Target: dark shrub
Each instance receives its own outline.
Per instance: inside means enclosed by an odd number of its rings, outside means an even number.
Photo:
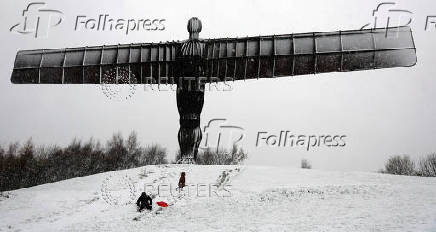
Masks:
[[[409,156],[405,155],[401,156],[394,156],[388,159],[388,160],[385,165],[385,172],[389,174],[400,175],[415,175],[415,163],[411,160]]]
[[[301,162],[301,168],[304,169],[311,169],[312,167],[310,163],[307,159],[302,159]]]

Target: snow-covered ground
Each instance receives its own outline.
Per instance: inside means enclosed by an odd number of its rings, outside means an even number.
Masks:
[[[164,165],[162,166],[148,166],[129,170],[105,173],[7,192],[5,196],[0,196],[0,231],[348,231],[436,231],[436,178],[424,178],[386,175],[373,173],[349,172],[329,172],[325,171],[251,166],[194,166]],[[145,188],[149,193],[160,194],[155,197],[152,212],[138,213],[134,204],[136,199]],[[192,185],[179,192],[176,188],[181,171],[185,171],[187,183]],[[161,209],[154,203],[158,201],[166,201],[171,206]]]

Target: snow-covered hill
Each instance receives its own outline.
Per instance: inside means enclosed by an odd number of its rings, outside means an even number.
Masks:
[[[9,192],[0,198],[0,231],[436,231],[436,178],[424,178],[386,175],[373,173],[345,172],[329,172],[325,171],[249,166],[191,166],[165,165],[163,166],[150,166],[128,170],[98,174]],[[152,212],[137,213],[134,203],[145,187],[149,193],[160,194],[155,197]],[[186,172],[186,182],[192,185],[180,192],[176,189],[181,170]],[[161,209],[154,203],[161,200],[169,203],[169,207]]]

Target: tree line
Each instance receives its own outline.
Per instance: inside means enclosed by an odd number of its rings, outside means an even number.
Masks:
[[[158,144],[154,144],[144,147],[139,144],[136,132],[132,132],[126,139],[120,133],[116,133],[104,144],[91,138],[87,141],[82,141],[78,139],[74,139],[67,147],[61,147],[56,145],[48,146],[37,146],[30,140],[22,144],[17,143],[12,143],[5,147],[0,146],[0,191],[4,191],[33,186],[41,184],[54,182],[76,177],[86,176],[103,172],[120,170],[138,167],[146,165],[167,164],[167,150]]]

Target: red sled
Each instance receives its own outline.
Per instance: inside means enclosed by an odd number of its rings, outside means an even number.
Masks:
[[[161,201],[156,203],[158,204],[156,205],[163,207],[168,207],[168,204],[165,202]]]

